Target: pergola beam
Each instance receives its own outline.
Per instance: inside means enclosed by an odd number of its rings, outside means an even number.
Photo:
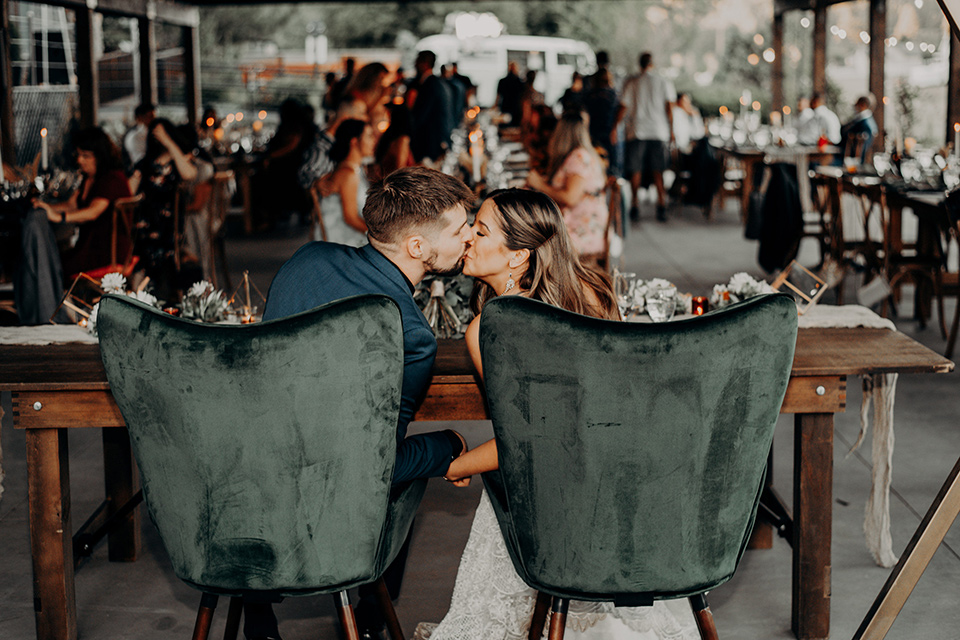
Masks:
[[[0,154],[11,165],[16,164],[14,138],[15,133],[13,103],[13,82],[10,35],[9,14],[9,0],[0,0]]]

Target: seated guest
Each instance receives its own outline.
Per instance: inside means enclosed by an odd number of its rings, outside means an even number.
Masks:
[[[569,113],[562,116],[548,146],[549,165],[546,177],[533,170],[528,176],[528,186],[544,193],[560,205],[566,226],[577,254],[587,263],[595,263],[604,257],[609,212],[602,193],[606,181],[604,169],[600,158],[592,145],[582,114]]]
[[[870,94],[858,98],[854,106],[856,112],[852,119],[841,127],[841,140],[844,147],[843,157],[856,157],[859,163],[865,163],[874,139],[878,132],[878,126],[871,112],[875,105],[875,98]]]
[[[705,130],[702,117],[698,109],[694,106],[688,93],[678,93],[677,102],[673,108],[673,115],[672,124],[676,145],[681,154],[689,154],[692,148],[692,143],[703,138]]]
[[[154,104],[144,103],[137,106],[134,111],[135,124],[125,135],[123,139],[123,151],[127,168],[131,168],[141,161],[146,153],[148,126],[156,117],[156,108]]]
[[[367,243],[367,227],[361,214],[369,185],[363,169],[363,160],[373,155],[375,140],[374,128],[363,121],[351,119],[344,122],[338,127],[335,141],[329,155],[336,164],[336,169],[325,182],[321,208],[328,241],[351,246],[358,247]]]
[[[24,220],[21,238],[22,258],[16,285],[16,303],[21,324],[39,324],[49,321],[63,295],[62,275],[71,278],[80,272],[107,266],[111,264],[112,211],[115,200],[131,195],[126,178],[121,169],[120,151],[101,128],[91,128],[75,133],[73,140],[82,181],[70,199],[62,203],[51,204],[38,200],[33,201],[35,208]],[[77,224],[78,235],[76,244],[60,258],[51,224]],[[130,238],[118,233],[117,259],[122,261],[130,250]]]
[[[357,113],[360,119],[375,122],[385,115],[383,108],[389,89],[388,77],[390,73],[386,66],[379,62],[372,62],[361,68],[353,77],[345,89],[345,93],[341,100],[340,105],[349,104],[353,106],[353,113]]]
[[[841,124],[837,115],[827,107],[821,94],[814,94],[810,101],[810,105],[812,113],[807,117],[803,111],[799,114],[800,122],[798,130],[798,140],[801,144],[810,145],[818,145],[822,139],[831,144],[841,144]]]
[[[309,147],[304,150],[298,170],[297,177],[300,187],[305,190],[309,190],[317,180],[332,172],[335,168],[335,162],[330,158],[329,153],[334,142],[337,129],[341,123],[348,119],[366,120],[366,108],[362,102],[354,101],[348,101],[339,107],[335,116],[324,130],[319,131]]]
[[[147,275],[154,282],[158,297],[166,300],[174,291],[177,278],[176,258],[177,252],[176,241],[179,230],[175,228],[178,193],[181,184],[194,181],[198,175],[197,167],[193,162],[189,143],[182,139],[171,122],[164,119],[158,119],[151,123],[146,156],[136,167],[130,181],[131,191],[144,194],[136,240],[137,251]]]
[[[269,289],[264,316],[265,320],[288,316],[352,295],[385,294],[398,303],[403,327],[404,365],[393,482],[398,483],[417,478],[442,476],[465,447],[462,437],[451,430],[406,436],[407,428],[428,388],[438,343],[413,298],[414,287],[427,275],[456,275],[462,268],[464,255],[472,236],[465,211],[474,194],[459,180],[420,166],[398,170],[370,189],[363,210],[370,243],[359,248],[315,241],[304,246],[280,269]],[[258,637],[280,638],[271,605],[247,601],[244,607],[244,633],[248,639]],[[380,625],[371,589],[361,587],[361,601],[356,611],[358,626],[375,637]],[[383,577],[395,598],[403,562],[395,562]]]

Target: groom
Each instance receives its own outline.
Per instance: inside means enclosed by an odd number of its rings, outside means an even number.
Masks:
[[[474,197],[461,181],[429,168],[413,167],[396,171],[369,189],[362,213],[368,229],[369,244],[358,248],[322,242],[307,243],[280,269],[269,290],[263,320],[286,317],[348,296],[379,293],[390,296],[400,307],[404,338],[404,366],[400,413],[397,428],[397,453],[393,482],[398,483],[417,478],[444,476],[452,460],[465,450],[464,438],[452,430],[406,436],[407,427],[428,387],[437,348],[436,338],[413,298],[415,286],[427,275],[455,275],[461,271],[465,252],[472,238],[465,207]],[[271,605],[245,602],[244,632],[248,640],[256,638],[280,638]],[[362,592],[357,612],[358,625],[374,631],[382,624],[371,599]],[[396,598],[407,545],[384,577]]]

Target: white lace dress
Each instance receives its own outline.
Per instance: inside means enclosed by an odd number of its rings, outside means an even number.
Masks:
[[[323,198],[321,202],[321,208],[328,241],[355,247],[359,247],[368,243],[366,234],[348,225],[344,217],[342,198],[337,192]],[[358,210],[362,212],[369,184],[362,169],[358,167],[356,171],[359,179],[358,185],[357,202]],[[318,227],[314,231],[314,240],[321,240]]]
[[[489,498],[484,490],[481,498],[461,560],[449,610],[440,624],[420,623],[415,631],[414,640],[526,640],[536,599],[536,592],[523,583],[512,565]],[[699,640],[699,634],[687,599],[667,601],[657,601],[652,607],[616,608],[610,603],[570,601],[565,637],[569,640]]]

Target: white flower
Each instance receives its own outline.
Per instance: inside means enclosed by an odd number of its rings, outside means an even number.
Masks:
[[[661,278],[655,278],[646,282],[646,284],[649,291],[656,291],[664,289],[669,289],[674,287],[675,285],[669,281],[665,279]]]
[[[97,335],[97,331],[96,327],[98,315],[99,305],[98,301],[93,307],[87,320],[86,330],[91,334],[95,336]]]
[[[105,274],[102,279],[100,285],[105,293],[122,293],[125,289],[127,281],[125,277],[119,272]]]
[[[158,301],[156,297],[152,294],[145,291],[137,291],[126,294],[146,304],[159,308]]]
[[[205,295],[214,289],[213,285],[209,281],[203,280],[193,284],[188,291],[187,296],[190,297],[200,297]]]
[[[757,282],[748,274],[744,272],[740,272],[733,275],[730,280],[728,287],[730,291],[738,293],[738,294],[753,289]]]

